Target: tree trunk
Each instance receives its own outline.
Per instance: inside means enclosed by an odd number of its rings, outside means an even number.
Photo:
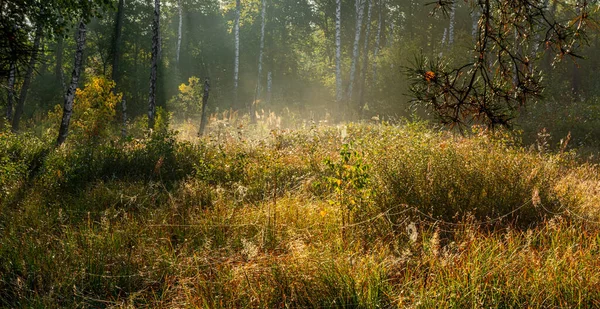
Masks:
[[[471,14],[472,18],[472,32],[471,30],[472,38],[473,42],[477,42],[477,37],[479,18],[480,20],[480,14],[478,10],[478,7],[477,7],[475,8],[474,8]]]
[[[122,112],[122,125],[121,134],[124,139],[127,135],[127,109],[126,100],[123,98],[121,102]]]
[[[442,57],[445,49],[447,38],[448,28],[444,28],[444,30],[440,46],[439,57]]]
[[[377,81],[377,58],[380,46],[381,39],[382,19],[382,5],[381,0],[379,0],[378,3],[379,7],[378,8],[378,22],[376,38],[375,46],[373,54],[373,83],[374,85]]]
[[[448,48],[451,48],[454,42],[455,28],[455,21],[456,5],[456,1],[454,1],[451,6],[450,16],[448,31]]]
[[[119,71],[120,53],[121,49],[122,33],[122,29],[124,14],[124,0],[119,0],[118,9],[115,20],[115,33],[112,44],[113,44],[112,52],[113,52],[112,76],[111,77],[114,82],[118,84],[119,76],[120,78]]]
[[[8,86],[7,93],[8,91],[7,100],[6,117],[9,122],[12,121],[13,113],[13,106],[15,98],[15,92],[16,70],[16,64],[14,60],[12,60],[10,65],[10,69],[8,82]]]
[[[265,25],[266,4],[266,0],[262,0],[261,21],[261,32],[259,53],[258,66],[258,72],[256,88],[254,101],[251,106],[250,113],[251,122],[254,123],[256,122],[256,117],[255,112],[260,99],[261,93],[261,87],[262,67],[263,53],[264,47]]]
[[[348,102],[347,103],[348,106],[351,106],[354,82],[355,80],[356,68],[359,56],[359,46],[361,31],[362,21],[364,12],[364,8],[365,0],[355,0],[356,14],[355,37],[353,48],[353,54],[351,67],[350,72],[350,77],[348,90],[347,97]]]
[[[371,24],[372,6],[372,0],[367,0],[368,4],[368,8],[366,24],[365,35],[363,49],[363,58],[361,72],[362,76],[359,91],[359,105],[358,103],[359,114],[361,118],[364,113],[364,100],[366,83],[368,59],[368,50],[370,35]]]
[[[153,33],[152,45],[151,62],[151,69],[150,84],[149,97],[148,120],[148,129],[154,129],[155,122],[156,100],[157,76],[158,65],[159,49],[159,33],[160,11],[160,0],[154,0],[154,10],[153,27],[152,25]]]
[[[390,24],[390,29],[388,35],[387,42],[386,42],[388,47],[392,46],[393,42],[394,44],[394,39],[395,31],[394,33],[395,28],[395,24],[393,20],[392,20]]]
[[[115,83],[115,86],[112,91],[116,94],[118,85],[120,81],[120,72],[119,67],[121,56],[122,33],[122,29],[124,16],[124,0],[119,0],[118,9],[115,20],[115,33],[112,44],[113,44],[112,53],[113,51],[112,58],[112,79]],[[123,137],[125,137],[127,132],[126,125],[126,102],[123,97],[121,102],[122,106],[122,112],[123,126],[121,131]]]
[[[86,35],[86,25],[83,20],[80,20],[78,28],[78,33],[76,39],[76,47],[75,58],[72,75],[71,82],[67,91],[64,99],[63,114],[58,136],[57,143],[58,146],[62,145],[67,138],[71,116],[73,109],[73,103],[78,82],[80,77],[80,73],[83,65],[83,53],[85,45]]]
[[[33,50],[28,67],[21,89],[15,112],[12,123],[12,129],[14,133],[18,130],[19,126],[20,119],[22,114],[28,91],[30,85],[34,70],[40,46],[41,37],[43,36],[43,28],[38,24],[36,31],[34,41]]]
[[[336,62],[336,101],[338,108],[342,108],[340,106],[342,99],[342,87],[341,64],[341,0],[336,0],[336,18],[335,31],[336,29],[335,37],[336,43],[336,52],[335,56]]]
[[[546,49],[544,55],[543,68],[545,72],[549,72],[552,70],[553,54],[551,49]],[[554,22],[557,9],[558,1],[556,0],[552,0],[552,5],[550,8],[549,16]],[[546,7],[548,7],[549,3],[545,2]]]
[[[571,83],[573,95],[577,96],[580,95],[581,87],[581,73],[579,68],[579,64],[575,61],[573,61],[572,66],[572,76]],[[576,7],[575,10],[578,17],[581,13],[581,8],[579,4],[580,3],[576,3]],[[574,45],[578,46],[578,43]]]
[[[235,46],[234,67],[234,106],[237,106],[238,102],[238,98],[239,92],[238,94],[239,76],[239,64],[240,42],[239,27],[240,15],[241,5],[240,0],[236,0],[236,9],[234,25],[234,42]]]
[[[210,87],[209,80],[210,79],[206,78],[204,84],[201,113],[201,121],[198,136],[203,136],[207,122],[207,107],[209,95]]]
[[[178,0],[178,14],[179,16],[178,33],[177,49],[176,54],[176,63],[179,64],[180,60],[180,54],[182,38],[182,16],[183,18],[182,9],[181,0]]]
[[[272,90],[272,73],[270,70],[267,75],[267,98],[266,102],[269,103],[271,102]]]

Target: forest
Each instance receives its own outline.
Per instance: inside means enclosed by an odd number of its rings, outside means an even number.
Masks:
[[[594,72],[600,71],[600,3],[595,0],[0,0],[0,304],[0,308],[596,308],[600,305],[600,82]]]

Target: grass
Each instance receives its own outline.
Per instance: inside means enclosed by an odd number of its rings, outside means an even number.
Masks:
[[[575,152],[543,153],[521,146],[517,138],[504,133],[474,132],[462,138],[416,123],[400,126],[353,124],[347,126],[270,131],[261,129],[262,138],[252,137],[238,128],[227,128],[202,141],[184,141],[166,132],[128,141],[78,142],[54,150],[48,140],[18,137],[4,131],[0,136],[0,183],[2,187],[0,206],[0,306],[10,308],[96,307],[117,308],[143,307],[162,308],[456,308],[472,307],[511,308],[592,308],[600,306],[600,215],[597,202],[600,198],[598,166],[578,163]]]

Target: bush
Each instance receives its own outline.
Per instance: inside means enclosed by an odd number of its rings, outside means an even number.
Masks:
[[[0,206],[12,200],[25,184],[29,180],[38,173],[43,164],[44,159],[50,148],[48,144],[28,134],[21,135],[17,135],[7,131],[0,131]]]
[[[436,132],[426,129],[421,124],[400,128],[385,127],[377,130],[361,127],[353,129],[362,131],[349,134],[360,136],[367,162],[374,162],[372,170],[377,183],[380,210],[412,208],[419,217],[450,222],[456,222],[471,216],[481,222],[499,219],[506,223],[527,225],[539,223],[547,214],[536,206],[541,202],[551,210],[557,204],[552,195],[552,184],[558,176],[560,169],[560,155],[542,155],[525,151],[519,145],[519,141],[509,135],[500,133],[493,135],[476,132],[465,138],[453,137],[443,132]]]

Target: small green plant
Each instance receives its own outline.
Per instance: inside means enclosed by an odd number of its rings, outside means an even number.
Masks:
[[[329,157],[325,161],[330,176],[326,176],[327,184],[334,193],[334,199],[329,202],[340,207],[342,211],[342,224],[344,228],[351,222],[353,216],[359,216],[368,209],[368,205],[371,201],[373,193],[369,186],[370,182],[369,165],[363,161],[363,154],[352,149],[352,143],[344,143],[339,153],[340,157],[338,161],[334,161]]]

